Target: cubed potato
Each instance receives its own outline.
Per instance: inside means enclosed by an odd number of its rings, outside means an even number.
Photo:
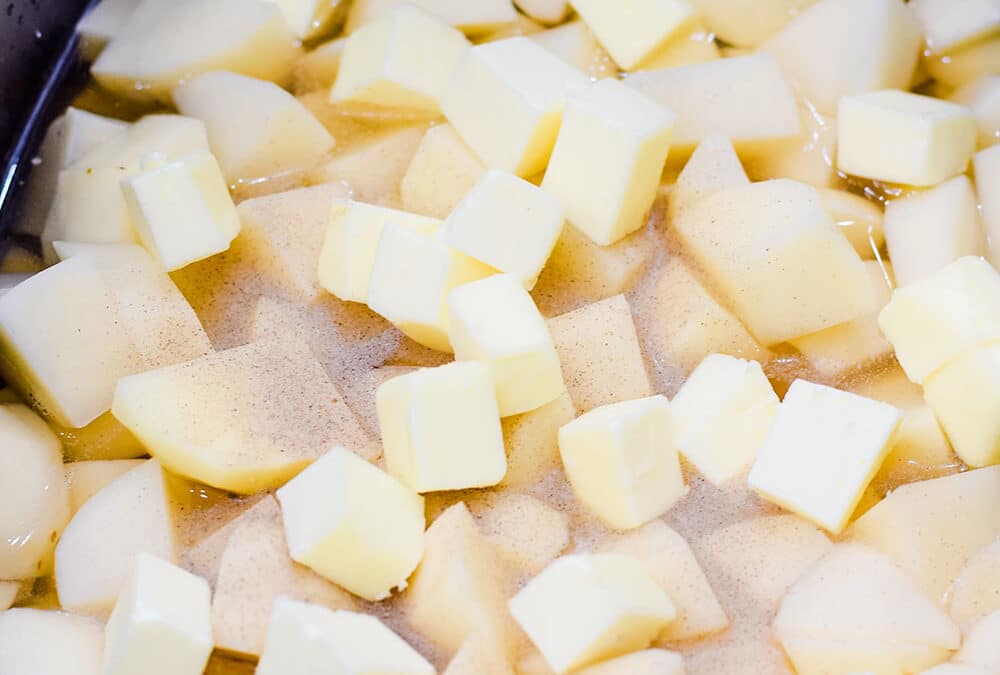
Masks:
[[[511,612],[556,673],[561,674],[610,658],[648,647],[657,634],[674,620],[676,611],[669,597],[653,580],[641,562],[625,556],[606,553],[569,555],[558,559],[532,580],[509,602]]]
[[[920,385],[936,370],[969,349],[1000,339],[1000,274],[982,258],[966,257],[949,264],[927,278],[895,291],[889,303],[879,314],[879,325],[895,349],[897,359],[909,378]]]
[[[626,70],[632,70],[672,36],[683,31],[696,21],[698,15],[687,0],[669,0],[661,2],[646,0],[632,4],[625,12],[600,0],[569,0],[572,6],[619,65]]]
[[[728,188],[705,197],[684,210],[674,224],[686,246],[732,304],[753,335],[763,344],[771,345],[857,318],[874,310],[874,292],[864,265],[850,245],[838,232],[814,188],[790,180],[773,180],[741,187]]]
[[[566,514],[531,496],[509,492],[504,492],[488,497],[484,503],[473,505],[472,512],[484,537],[498,548],[506,559],[516,566],[517,570],[528,575],[535,575],[562,553],[570,543],[569,519]]]
[[[247,494],[280,486],[333,444],[362,447],[370,440],[306,344],[294,341],[263,341],[173,366],[150,371],[119,380],[111,412],[171,471],[223,489]],[[300,422],[302,410],[310,410],[310,423],[304,427]]]
[[[101,0],[84,14],[77,23],[76,30],[80,37],[80,47],[81,55],[85,61],[92,62],[100,53],[109,41],[116,36],[131,14],[139,4],[139,0]]]
[[[401,180],[400,191],[402,205],[405,210],[437,218],[446,218],[485,173],[485,167],[472,150],[465,143],[450,124],[445,123],[436,125],[428,129],[421,140]]]
[[[883,89],[908,88],[922,46],[923,36],[920,24],[909,8],[900,0],[821,0],[802,11],[771,39],[763,45],[763,49],[774,55],[786,75],[802,96],[825,115],[837,115],[838,101],[843,97]]]
[[[862,545],[844,544],[836,547],[792,587],[784,599],[773,625],[777,637],[799,673],[806,675],[835,672],[918,672],[944,661],[961,643],[961,633],[948,616],[883,555]]]
[[[0,612],[7,610],[13,605],[21,589],[22,582],[18,581],[0,581]]]
[[[305,675],[318,672],[349,673],[382,672],[394,675],[435,675],[433,666],[401,638],[374,616],[346,611],[333,611],[323,607],[281,597],[276,600],[268,623],[266,647],[255,672],[259,675]]]
[[[641,228],[656,196],[657,187],[670,146],[674,117],[671,111],[625,86],[615,79],[608,78],[598,82],[567,100],[560,129],[542,184],[543,189],[558,198],[565,208],[567,219],[599,245],[608,245]]]
[[[479,675],[486,673],[493,675],[524,675],[520,672],[516,673],[514,668],[495,638],[485,631],[478,631],[467,638],[443,671],[442,675]]]
[[[916,186],[931,186],[964,172],[976,148],[977,128],[975,119],[968,108],[942,100],[892,89],[844,97],[839,101],[837,168],[845,173],[861,177]]]
[[[529,290],[533,288],[563,229],[564,209],[558,198],[528,182],[504,171],[492,170],[486,173],[455,207],[446,220],[443,229],[444,240],[454,249],[514,278]]]
[[[1000,646],[998,646],[998,636],[1000,636],[1000,612],[994,612],[979,621],[966,633],[962,647],[954,657],[954,661],[978,667],[988,672],[994,672],[1000,668]]]
[[[633,70],[651,70],[677,67],[716,60],[722,57],[715,40],[715,35],[708,30],[701,20],[696,20],[686,30],[676,33],[635,67]]]
[[[682,657],[679,653],[661,649],[647,649],[622,656],[588,667],[578,672],[582,675],[684,675],[685,671]]]
[[[949,87],[958,88],[983,76],[1000,74],[997,65],[997,60],[1000,55],[1000,38],[992,38],[977,43],[953,53],[925,59],[924,64],[928,74],[937,81]]]
[[[405,587],[407,579],[419,562],[424,551],[424,522],[423,499],[387,474],[338,445],[277,491],[291,558],[353,593],[371,601],[387,598],[394,587]]]
[[[675,220],[680,212],[690,205],[702,198],[726,188],[749,185],[749,180],[729,138],[717,135],[708,135],[700,142],[678,176],[669,198],[669,211],[671,220]]]
[[[527,38],[517,37],[480,45],[470,50],[445,92],[441,106],[445,116],[463,139],[488,166],[504,170],[522,177],[530,177],[542,171],[548,162],[559,127],[563,105],[568,95],[584,88],[589,81],[583,74]]]
[[[25,406],[18,404],[0,405],[0,462],[4,467],[0,477],[0,579],[17,579],[43,576],[52,570],[51,554],[56,540],[70,518],[70,500],[64,476],[60,441],[44,422]]]
[[[462,33],[438,18],[411,4],[401,3],[383,16],[365,25],[348,36],[335,82],[330,94],[331,103],[356,102],[385,107],[410,109],[436,115],[440,113],[441,98],[458,64],[465,58],[469,46]]]
[[[401,599],[403,612],[408,622],[428,640],[446,653],[454,653],[470,635],[482,630],[492,636],[506,655],[515,648],[516,628],[504,602],[509,592],[510,581],[503,566],[498,564],[492,546],[479,530],[464,503],[457,503],[439,515],[426,531],[424,557]]]
[[[306,107],[290,94],[272,82],[225,71],[212,71],[184,81],[173,93],[173,100],[182,114],[202,120],[206,126],[210,145],[229,183],[244,182],[311,167],[334,148],[334,139]]]
[[[1000,195],[994,186],[1000,183],[1000,149],[994,147],[977,153],[974,157],[974,166],[977,190],[980,201],[981,214],[989,243],[988,258],[996,269],[1000,269]]]
[[[294,76],[292,91],[299,95],[322,91],[322,100],[325,101],[329,91],[335,81],[346,41],[346,37],[339,37],[323,43],[308,52],[295,63]]]
[[[979,131],[978,144],[983,149],[1000,142],[1000,75],[985,75],[964,85],[952,94],[949,99],[955,102],[968,107],[973,113],[976,119]]]
[[[55,549],[55,577],[61,606],[68,611],[105,615],[110,611],[133,569],[138,553],[149,553],[172,563],[175,558],[174,524],[171,518],[163,472],[158,461],[149,460],[116,479],[86,502],[68,524]]]
[[[679,453],[713,484],[720,486],[741,473],[752,464],[758,448],[764,443],[780,401],[758,363],[716,353],[707,356],[689,376],[671,402],[674,415],[674,430]]]
[[[137,672],[183,675],[200,675],[204,670],[213,647],[210,588],[205,580],[147,553],[136,555],[134,567],[115,605],[106,628],[103,674],[108,675],[127,675]]]
[[[321,605],[334,609],[355,609],[355,603],[349,594],[304,566],[292,561],[289,553],[278,503],[272,496],[268,495],[236,519],[220,552],[211,610],[214,639],[218,649],[250,657],[260,656],[264,648],[268,619],[273,603],[280,596]]]
[[[242,0],[187,0],[165,3],[154,0],[143,0],[94,63],[90,72],[100,84],[119,95],[144,101],[154,100],[169,103],[171,92],[178,83],[197,74],[212,70],[228,70],[248,76],[282,83],[288,79],[294,59],[299,55],[297,42],[278,4],[257,0],[247,3]]]
[[[339,0],[332,2],[325,2],[321,0],[276,0],[276,3],[282,11],[286,21],[296,36],[304,41],[319,36],[331,28],[331,23],[335,21],[338,15],[342,13],[343,5]]]
[[[1000,610],[1000,577],[996,574],[997,566],[1000,562],[1000,539],[994,541],[970,557],[949,587],[947,597],[949,613],[966,635],[971,627],[988,615]]]
[[[903,418],[892,449],[883,464],[873,483],[887,484],[894,487],[901,484],[911,482],[916,478],[922,478],[951,473],[958,467],[952,448],[939,423],[932,409],[926,403],[903,408]]]
[[[797,103],[775,60],[770,55],[760,54],[665,69],[637,73],[626,79],[629,85],[673,111],[677,116],[673,133],[672,148],[681,156],[690,153],[705,136],[716,135],[728,137],[740,153],[755,153],[770,150],[777,141],[799,136],[801,129]]]
[[[792,511],[835,534],[842,531],[865,489],[891,448],[902,414],[898,409],[884,403],[802,380],[796,380],[789,389],[775,417],[769,434],[760,448],[748,478],[748,485],[764,498]]]
[[[758,46],[779,31],[801,11],[817,0],[725,0],[691,0],[710,30],[727,43],[740,47],[752,48]]]
[[[412,0],[412,3],[471,36],[488,34],[514,22],[518,16],[510,0],[478,0],[471,2],[464,0]],[[348,33],[355,31],[361,26],[386,14],[403,0],[359,0],[352,5],[345,29]]]
[[[514,0],[514,4],[525,14],[532,19],[544,24],[560,24],[572,10],[567,0]]]
[[[618,295],[548,320],[548,326],[562,366],[564,380],[574,405],[582,413],[602,405],[649,396],[652,392],[628,302],[624,296]]]
[[[576,19],[560,26],[542,31],[531,35],[531,39],[570,65],[594,79],[615,75],[618,69],[608,53],[602,47],[593,33],[582,20]]]
[[[974,665],[952,662],[945,662],[927,670],[922,671],[921,675],[989,675],[989,671]]]
[[[924,383],[925,396],[957,454],[970,467],[980,467],[1000,463],[1000,341],[991,345],[970,349],[932,374]]]
[[[944,0],[914,0],[912,6],[914,13],[921,23],[927,45],[931,52],[937,54],[952,52],[988,36],[1000,34],[1000,7],[987,0],[959,0],[955,3]]]
[[[643,564],[652,578],[670,598],[676,609],[676,618],[660,636],[659,640],[668,642],[694,640],[717,632],[729,626],[729,621],[698,561],[685,540],[674,530],[657,519],[629,533],[613,535],[598,543],[598,550],[632,557]]]
[[[748,155],[747,172],[753,180],[764,180],[776,178],[788,178],[822,188],[840,185],[843,179],[836,169],[837,120],[833,117],[825,115],[808,105],[799,105],[799,115],[802,132],[799,137],[774,144],[767,152]]]
[[[66,482],[69,492],[70,513],[76,513],[87,500],[123,474],[143,463],[142,459],[122,459],[120,460],[105,460],[79,461],[71,463],[65,465]]]
[[[499,485],[506,487],[529,487],[540,482],[560,465],[557,439],[558,429],[575,418],[576,410],[568,394],[564,393],[554,401],[532,411],[503,419],[504,444],[507,451],[507,472]]]
[[[465,361],[420,370],[384,382],[377,391],[377,408],[387,470],[409,488],[419,493],[496,485],[506,473],[506,461],[496,395],[489,366],[478,361]]]
[[[849,538],[865,543],[885,553],[911,577],[932,599],[939,600],[971,556],[995,539],[1000,533],[1000,467],[988,467],[967,472],[903,485],[895,490],[854,523],[848,533]]]
[[[861,258],[867,260],[874,259],[876,251],[881,251],[885,243],[883,211],[878,204],[866,198],[843,190],[822,187],[819,192],[822,205],[832,218],[838,229],[848,240]]]
[[[0,668],[3,672],[20,675],[100,675],[102,671],[102,661],[104,630],[102,623],[92,618],[79,616],[58,611],[24,608],[16,608],[0,613]]]

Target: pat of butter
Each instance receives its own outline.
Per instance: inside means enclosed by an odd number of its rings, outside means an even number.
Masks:
[[[597,38],[619,66],[626,70],[631,70],[674,35],[695,23],[698,17],[696,11],[687,0],[634,0],[623,6],[603,0],[570,0],[571,5],[595,34]]]
[[[533,288],[563,229],[564,211],[558,199],[528,182],[503,171],[491,170],[485,174],[456,207],[445,222],[443,233],[446,242],[455,249],[514,277],[529,290]]]
[[[379,242],[385,223],[390,222],[421,234],[430,235],[441,225],[439,220],[384,207],[352,201],[337,201],[333,207],[331,220],[326,232],[319,258],[318,278],[321,287],[343,300],[365,303],[368,299],[368,288]]]
[[[269,622],[265,649],[255,671],[256,675],[311,675],[322,672],[339,675],[435,675],[435,669],[415,650],[374,616],[342,610],[331,610],[321,606],[280,597],[274,601]]]
[[[506,471],[506,461],[497,400],[489,365],[476,361],[461,361],[434,368],[425,368],[389,380],[380,385],[376,393],[376,402],[387,470],[411,489],[419,493],[492,486],[502,480]]]
[[[978,131],[975,118],[968,108],[931,97],[895,90],[885,90],[870,93],[844,97],[839,101],[837,167],[843,172],[860,177],[916,186],[931,186],[965,171],[969,161],[975,151]]]
[[[161,264],[166,271],[174,271],[191,263],[227,250],[240,230],[240,221],[219,165],[210,152],[202,150],[157,166],[155,159],[150,167],[137,175],[122,181],[122,189],[131,218],[141,243]]]
[[[645,225],[645,217],[653,203],[670,146],[675,117],[667,108],[609,77],[599,81],[567,101],[562,123],[542,185],[544,190],[558,197],[565,208],[568,220],[599,245],[611,244]]]
[[[588,85],[586,76],[527,38],[518,37],[491,42],[474,47],[467,54],[446,91],[441,106],[445,116],[463,139],[487,165],[529,178],[545,169],[559,128],[562,109],[567,95]]]
[[[964,257],[952,263],[925,279],[895,291],[890,301],[877,317],[880,327],[895,349],[897,359],[911,381],[922,384],[931,373],[969,349],[1000,340],[1000,275],[989,263],[978,257]]]
[[[374,601],[386,598],[394,587],[403,587],[424,553],[424,500],[390,476],[343,447],[335,447],[277,491],[289,550],[291,557],[347,590],[368,600]]]
[[[132,675],[139,672],[151,675],[202,675],[213,648],[211,616],[211,590],[206,580],[147,553],[136,555],[132,576],[124,587],[112,612],[106,630],[103,675]]]
[[[470,47],[461,32],[421,9],[403,2],[385,15],[350,34],[344,48],[337,77],[330,94],[330,102],[358,102],[388,107],[418,110],[437,115],[440,111],[440,100],[456,68]]]
[[[663,514],[687,492],[682,475],[672,429],[670,404],[663,395],[606,405],[592,410],[559,429],[558,442],[566,474],[578,499],[609,526],[618,529],[631,529]]]
[[[559,558],[529,582],[509,603],[511,613],[538,648],[553,671],[560,674],[646,647],[675,617],[676,611],[668,596],[652,579],[643,564],[632,558],[615,554],[575,554]]]
[[[488,278],[457,287],[449,296],[449,337],[459,361],[480,361],[488,364],[496,391],[500,416],[505,417],[530,411],[549,403],[565,392],[560,362],[546,324],[530,295],[513,276],[495,275]]]
[[[678,450],[704,476],[715,485],[723,485],[750,465],[768,433],[779,403],[778,398],[758,363],[720,354],[711,354],[691,373],[671,403]]]
[[[764,498],[797,514],[838,535],[842,531],[867,486],[890,451],[902,416],[901,411],[887,404],[805,380],[796,380],[789,389],[775,417],[769,434],[759,450],[748,479],[749,486]]]

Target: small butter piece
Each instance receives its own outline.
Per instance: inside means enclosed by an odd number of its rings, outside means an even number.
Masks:
[[[562,674],[607,659],[648,647],[657,634],[674,619],[676,612],[665,592],[653,581],[641,563],[629,557],[613,554],[577,554],[560,557],[533,579],[508,603],[514,617],[538,648],[553,671]]]
[[[666,108],[611,78],[601,80],[567,100],[562,123],[542,185],[543,189],[559,198],[566,209],[567,219],[598,244],[607,245],[644,226],[644,218],[652,205],[670,146],[675,116]]]
[[[870,93],[843,97],[839,103],[837,168],[846,173],[865,178],[917,186],[931,186],[963,172],[976,149],[977,127],[975,119],[968,108],[938,99],[896,90],[884,90]]]
[[[578,499],[609,526],[618,529],[631,529],[663,514],[688,492],[683,480],[673,435],[670,404],[664,396],[656,396],[602,406],[583,415],[559,429],[559,448],[567,476]]]
[[[255,671],[256,675],[309,675],[322,672],[340,675],[434,675],[435,669],[420,654],[374,616],[342,610],[331,610],[321,606],[280,597],[275,600],[269,622],[265,649]]]
[[[556,399],[565,391],[559,358],[545,322],[528,293],[514,277],[505,274],[493,276],[457,287],[449,296],[449,337],[458,361],[480,361],[488,364],[496,392],[500,416],[505,417],[534,410]]]
[[[594,32],[598,39],[620,66],[626,70],[631,70],[670,38],[695,22],[697,18],[695,10],[687,0],[640,0],[631,2],[625,7],[601,0],[571,0],[570,4]]]
[[[789,389],[774,419],[773,425],[757,456],[748,478],[749,486],[766,499],[794,512],[835,534],[842,531],[868,484],[889,452],[902,416],[899,410],[885,403],[803,380],[796,380]]]
[[[463,361],[432,368],[426,368],[394,378],[380,385],[376,393],[378,415],[387,470],[416,493],[490,486],[497,484],[506,473],[506,460],[496,396],[489,365],[474,361]]]
[[[291,557],[351,592],[373,602],[388,597],[393,587],[403,587],[423,555],[424,517],[423,498],[415,494],[393,478],[342,447],[335,447],[277,491]]]
[[[132,576],[123,589],[111,614],[106,630],[103,675],[130,675],[140,672],[152,675],[202,675],[213,648],[210,589],[207,581],[149,554],[141,553],[136,557]]]
[[[691,374],[671,402],[678,451],[715,485],[722,485],[741,472],[752,463],[758,449],[764,442],[779,404],[778,398],[758,363],[720,354],[710,354]]]
[[[444,219],[473,187],[485,171],[484,165],[450,124],[442,123],[432,127],[425,132],[401,180],[400,193],[403,208],[412,212]]]
[[[485,174],[457,205],[445,222],[443,233],[445,241],[455,249],[515,278],[528,290],[533,288],[563,229],[564,213],[559,200],[528,182],[503,171],[491,170]]]

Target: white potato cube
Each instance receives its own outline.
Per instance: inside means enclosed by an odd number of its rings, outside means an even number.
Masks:
[[[677,447],[682,456],[713,484],[721,486],[752,464],[758,448],[764,443],[780,401],[758,363],[720,354],[711,354],[704,359],[683,384],[671,403]]]
[[[598,39],[620,66],[626,70],[631,70],[675,34],[688,27],[698,16],[688,0],[642,0],[631,3],[626,9],[600,0],[570,0],[571,5],[594,32]]]
[[[1000,74],[990,74],[981,77],[966,84],[952,94],[948,99],[970,108],[976,118],[979,131],[979,147],[984,148],[1000,142]]]
[[[388,107],[410,109],[436,114],[440,112],[441,98],[457,66],[464,58],[469,46],[462,34],[436,17],[408,3],[402,3],[384,16],[350,34],[345,45],[337,77],[330,94],[330,102],[358,102]]]
[[[324,2],[324,0],[274,0],[281,9],[289,26],[298,38],[305,40],[322,35],[330,28],[330,24],[334,19],[341,8],[339,3]]]
[[[923,38],[921,26],[909,8],[900,0],[820,0],[800,13],[761,48],[774,55],[783,70],[802,96],[823,114],[832,115],[837,113],[838,101],[843,97],[888,88],[908,89],[921,50]]]
[[[693,203],[704,197],[726,188],[749,185],[750,181],[730,140],[726,137],[718,135],[709,135],[702,140],[685,164],[674,185],[669,198],[669,210],[672,220],[676,219],[678,214]]]
[[[955,577],[947,592],[949,614],[966,634],[969,628],[988,615],[1000,610],[1000,580],[995,573],[1000,560],[1000,539],[994,541],[969,558],[967,563]]]
[[[687,493],[674,443],[670,405],[666,397],[658,396],[606,405],[592,410],[559,429],[559,447],[565,471],[577,498],[591,511],[614,529],[632,529],[661,515]]]
[[[800,12],[817,0],[692,0],[692,3],[699,12],[709,29],[725,42],[738,47],[749,48],[756,47],[778,32]]]
[[[368,299],[368,288],[382,231],[386,223],[408,228],[423,235],[430,235],[440,227],[440,221],[410,213],[355,201],[336,201],[333,206],[329,225],[326,230],[319,259],[318,279],[321,287],[343,300],[365,303]]]
[[[494,638],[485,631],[478,631],[465,640],[462,645],[449,662],[442,675],[479,675],[483,673],[489,673],[493,675],[528,675],[521,673],[516,673],[510,661]]]
[[[995,64],[1000,56],[1000,37],[994,37],[970,45],[954,53],[923,59],[923,65],[929,75],[936,81],[948,87],[961,87],[986,75],[998,74]]]
[[[522,179],[503,171],[491,170],[485,174],[455,207],[445,222],[443,233],[445,241],[455,249],[517,279],[528,291],[533,288],[563,229],[564,211],[559,199]]]
[[[508,469],[500,485],[506,487],[528,487],[539,483],[560,466],[557,437],[559,428],[573,420],[576,414],[575,408],[567,392],[547,405],[523,414],[502,419],[505,447],[508,457]]]
[[[545,322],[530,296],[517,279],[504,273],[457,287],[449,294],[449,338],[458,361],[478,361],[488,364],[496,393],[500,416],[505,417],[530,411],[549,403],[565,392],[559,358]]]
[[[546,167],[557,135],[564,103],[568,95],[585,87],[589,81],[584,75],[527,38],[511,38],[476,46],[468,52],[446,91],[441,106],[445,116],[463,139],[487,165],[524,177],[534,176]]]
[[[576,19],[559,26],[532,34],[531,39],[578,70],[595,79],[616,74],[618,70],[617,66],[598,41],[596,37],[582,20]]]
[[[481,161],[461,138],[451,124],[437,124],[426,131],[401,181],[400,194],[403,208],[408,211],[438,218],[445,218],[480,179],[486,170]]]
[[[954,51],[980,39],[1000,32],[1000,6],[991,0],[914,0],[911,5],[916,16],[922,24],[927,45],[933,53],[940,54]]]
[[[993,147],[978,153],[974,156],[974,168],[982,218],[984,223],[989,245],[989,259],[996,269],[1000,269],[1000,192],[994,188],[1000,183],[1000,149]]]
[[[848,240],[861,258],[867,260],[874,259],[876,251],[881,251],[885,242],[883,210],[878,204],[869,199],[840,189],[820,188],[819,192],[822,204],[832,218],[838,229]]]
[[[789,178],[821,188],[841,185],[843,179],[836,169],[837,120],[832,116],[824,115],[808,104],[801,104],[799,108],[800,123],[802,131],[801,136],[773,144],[764,152],[752,153],[747,158],[747,172],[755,181],[776,178]]]
[[[889,452],[902,416],[899,410],[887,404],[839,390],[797,379],[789,389],[775,417],[769,434],[759,450],[748,479],[749,486],[766,499],[794,512],[835,534],[842,531],[868,484]]]
[[[684,30],[675,34],[633,69],[637,71],[671,68],[721,59],[720,51],[715,41],[715,36],[707,29],[702,21],[698,19],[692,23]]]
[[[647,649],[599,663],[579,671],[579,675],[685,675],[683,657],[679,653],[661,649]]]
[[[426,368],[391,379],[379,386],[377,393],[377,408],[387,470],[416,493],[497,485],[506,472],[506,459],[496,396],[489,365],[474,361],[464,361],[433,368]]]
[[[313,673],[326,672],[348,675],[363,675],[375,672],[386,675],[435,675],[434,667],[409,645],[374,616],[346,611],[333,611],[323,607],[280,597],[274,603],[268,627],[266,646],[256,670],[256,675],[309,675]]]
[[[103,675],[129,675],[140,672],[156,675],[202,675],[213,647],[211,615],[211,592],[207,581],[149,554],[141,553],[136,558],[132,574],[122,591],[112,612],[106,630]]]
[[[665,592],[653,581],[641,563],[631,558],[613,554],[577,554],[559,558],[533,579],[508,603],[514,617],[542,653],[549,666],[559,675],[593,663],[647,647],[660,631],[674,620],[676,612]]]
[[[101,0],[82,16],[76,26],[76,30],[80,37],[80,46],[81,54],[86,62],[92,62],[111,39],[115,37],[139,3],[139,0]]]
[[[394,587],[403,587],[423,555],[424,500],[391,477],[344,448],[335,447],[276,492],[281,508],[291,557],[353,593],[371,601],[387,598]]]
[[[600,245],[610,245],[643,226],[646,215],[652,205],[670,146],[674,117],[669,110],[625,86],[616,79],[601,80],[582,92],[569,97],[563,112],[562,124],[542,184],[544,190],[556,196],[564,206],[568,220]]]
[[[925,279],[895,291],[889,303],[881,312],[878,319],[882,331],[893,345],[898,361],[912,381],[921,384],[936,370],[967,350],[1000,339],[1000,274],[982,258],[966,257],[953,262]]]
[[[449,247],[438,234],[429,236],[390,221],[385,223],[377,246],[368,286],[368,303],[370,308],[396,325],[402,332],[422,345],[444,352],[453,351],[447,336],[447,296],[452,289],[462,284],[489,276],[494,272],[491,268]]]
[[[846,173],[861,177],[916,186],[932,186],[951,177],[964,172],[976,148],[977,129],[975,119],[968,108],[938,99],[896,90],[885,90],[845,97],[839,101],[837,168]]]
[[[0,669],[5,675],[101,675],[104,629],[101,622],[92,618],[79,616],[62,612],[28,608],[16,608],[0,613]]]
[[[962,647],[952,658],[956,662],[978,668],[990,673],[1000,669],[1000,649],[997,639],[1000,634],[1000,612],[994,612],[980,620],[965,634]]]
[[[294,73],[294,80],[291,90],[299,95],[313,93],[315,101],[325,101],[337,75],[344,46],[346,42],[346,37],[342,36],[324,42],[308,52],[296,62]]]
[[[87,500],[120,476],[146,461],[141,459],[118,459],[110,460],[77,461],[64,465],[67,485],[69,490],[71,513],[76,513]]]
[[[516,21],[517,13],[510,0],[476,0],[472,2],[465,0],[409,0],[415,5],[471,36],[480,36],[497,30]],[[352,4],[345,29],[349,33],[353,32],[363,25],[389,13],[397,5],[402,4],[403,0],[358,0]]]
[[[568,0],[514,0],[514,4],[529,17],[544,24],[557,24],[561,22],[571,10]]]
[[[0,581],[0,612],[5,611],[13,605],[21,589],[22,583],[19,581]]]

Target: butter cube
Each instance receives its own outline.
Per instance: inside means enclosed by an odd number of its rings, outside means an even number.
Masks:
[[[1000,74],[988,74],[966,84],[952,94],[948,99],[954,102],[969,107],[976,118],[979,131],[979,147],[984,148],[1000,142]]]
[[[449,296],[449,339],[455,350],[455,358],[460,361],[479,361],[488,364],[496,393],[500,416],[505,417],[530,411],[549,403],[565,392],[559,358],[545,322],[530,296],[515,277],[504,274],[494,276],[457,287]]]
[[[559,675],[600,661],[648,647],[657,634],[674,619],[676,612],[665,592],[652,580],[642,564],[631,558],[614,554],[576,554],[559,558],[533,579],[508,603],[515,618],[541,652],[549,666]]]
[[[936,370],[969,349],[1000,340],[1000,274],[982,258],[964,257],[952,263],[925,279],[895,291],[889,303],[881,312],[878,319],[880,327],[895,349],[897,359],[911,381],[921,384]]]
[[[950,52],[988,36],[1000,34],[1000,6],[991,0],[913,0],[911,7],[922,25],[927,45],[931,52],[938,54]]]
[[[444,352],[451,352],[452,348],[448,339],[447,296],[452,289],[462,284],[486,277],[494,273],[491,268],[449,247],[439,235],[429,236],[390,221],[385,224],[377,246],[368,286],[368,303],[370,308],[393,323],[405,334],[422,345]]]
[[[645,216],[652,205],[670,146],[674,117],[669,110],[613,79],[604,79],[568,99],[563,115],[563,120],[542,185],[543,189],[559,198],[566,210],[567,218],[599,245],[611,244],[645,225]]]
[[[664,396],[656,396],[602,406],[583,415],[559,429],[559,448],[567,476],[578,499],[609,526],[618,529],[631,529],[663,514],[687,492],[681,472],[673,435],[670,404]]]
[[[461,32],[421,9],[404,2],[384,16],[360,28],[348,37],[342,56],[337,77],[330,94],[330,102],[358,102],[382,106],[418,110],[433,114],[439,114],[441,97],[458,65],[470,47]]]
[[[918,186],[931,186],[964,172],[976,148],[977,128],[975,119],[968,108],[938,99],[896,90],[884,90],[870,93],[843,97],[839,102],[837,167],[843,172],[860,177]]]
[[[524,180],[503,171],[491,170],[484,175],[455,208],[445,222],[443,233],[445,241],[455,249],[517,279],[526,289],[531,290],[554,248],[563,229],[564,211],[558,199]]]
[[[408,211],[438,218],[445,218],[480,179],[485,171],[485,167],[473,151],[461,138],[452,125],[444,123],[433,126],[426,131],[411,160],[400,183],[400,195],[403,208]]]
[[[331,219],[324,238],[319,259],[318,277],[320,286],[342,300],[365,303],[368,299],[368,288],[379,242],[385,225],[389,222],[424,235],[430,235],[440,227],[440,221],[414,214],[360,202],[346,200],[334,202]]]
[[[218,164],[209,152],[202,151],[162,164],[154,159],[152,167],[122,182],[122,187],[131,218],[141,243],[166,271],[172,271],[227,249],[240,230],[239,218]]]
[[[842,531],[868,484],[889,452],[902,416],[899,410],[887,404],[803,380],[796,380],[789,389],[774,419],[773,425],[763,445],[759,450],[748,479],[749,486],[764,498],[800,515],[835,534]]]
[[[586,76],[527,38],[519,37],[496,41],[474,47],[467,54],[446,91],[441,106],[445,116],[463,139],[487,165],[524,177],[530,177],[542,171],[548,162],[559,128],[563,106],[568,94],[584,89],[588,82]]]
[[[758,363],[720,354],[711,354],[705,358],[684,383],[671,403],[678,450],[686,460],[690,462],[712,483],[720,486],[739,474],[752,463],[758,449],[764,443],[780,401]]]
[[[473,361],[464,361],[433,368],[426,368],[394,378],[380,385],[377,391],[377,408],[387,470],[416,493],[497,485],[506,472],[506,460],[496,396],[489,365]]]
[[[675,34],[690,26],[698,18],[695,10],[687,0],[640,0],[629,4],[626,8],[599,0],[571,0],[570,3],[619,65],[626,70],[631,70]]]
[[[335,611],[320,606],[280,597],[274,603],[268,626],[266,646],[256,670],[256,675],[309,675],[322,672],[335,673],[339,675],[365,675],[371,673],[390,675],[434,675],[435,669],[420,654],[374,616],[342,610]]]
[[[1000,184],[1000,145],[978,152],[974,157],[974,167],[976,179],[976,186],[980,202],[981,213],[989,244],[989,259],[995,268],[1000,270],[1000,191],[996,190],[995,186]]]
[[[969,350],[932,374],[924,383],[925,397],[935,413],[957,454],[970,467],[980,467],[1000,463],[1000,341],[990,345]]]
[[[423,555],[424,519],[423,500],[393,478],[342,447],[335,447],[277,491],[291,557],[351,592],[373,602],[388,597],[394,587],[403,587]]]
[[[211,592],[207,581],[144,552],[136,557],[133,573],[123,590],[111,614],[106,630],[103,674],[108,675],[129,675],[140,672],[156,675],[202,675],[213,647],[210,598]]]

